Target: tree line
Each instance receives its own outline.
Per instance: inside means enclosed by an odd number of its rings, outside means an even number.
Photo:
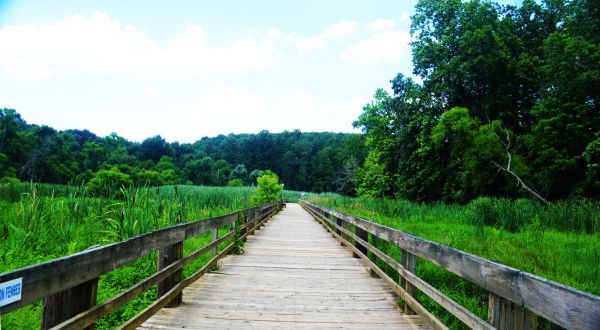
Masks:
[[[186,184],[218,186],[231,185],[254,185],[258,176],[269,170],[273,171],[285,185],[285,189],[317,192],[338,191],[349,193],[352,189],[351,182],[347,180],[342,182],[339,178],[345,163],[361,163],[360,155],[366,155],[362,136],[356,134],[334,133],[305,133],[298,130],[275,133],[263,131],[257,134],[234,134],[205,137],[193,143],[170,143],[158,135],[139,142],[132,142],[114,133],[102,138],[87,130],[70,130],[58,131],[48,126],[28,124],[14,109],[0,109],[0,177],[5,182],[14,181],[79,184],[92,182],[100,190],[100,182],[110,182],[116,185],[151,186]]]
[[[400,73],[391,82],[391,94],[383,89],[377,90],[372,102],[363,108],[363,112],[354,124],[364,132],[369,150],[364,164],[355,172],[354,181],[359,195],[403,198],[418,201],[466,202],[481,195],[514,197],[531,196],[540,200],[600,196],[600,2],[596,0],[547,0],[539,2],[526,0],[519,6],[500,5],[490,1],[434,0],[420,0],[416,6],[411,26],[414,73],[423,82],[418,82]]]

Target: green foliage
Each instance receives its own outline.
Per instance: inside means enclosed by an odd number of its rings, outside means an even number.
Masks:
[[[56,131],[50,127],[27,124],[14,109],[0,109],[0,177],[15,178],[25,182],[80,183],[92,181],[93,174],[101,170],[109,170],[115,167],[132,179],[135,186],[156,186],[180,184],[184,182],[207,186],[225,186],[230,179],[241,179],[245,185],[256,185],[256,178],[262,175],[260,169],[271,168],[282,178],[290,189],[325,192],[338,189],[336,182],[343,164],[350,159],[362,162],[365,152],[361,137],[356,134],[334,133],[303,133],[297,130],[274,134],[264,130],[257,134],[243,134],[202,138],[194,143],[169,143],[159,135],[146,139],[141,143],[129,141],[113,133],[105,137],[99,137],[86,130],[74,130]],[[344,188],[347,193],[353,193],[353,187],[347,184]]]
[[[508,168],[547,199],[600,196],[597,172],[587,159],[593,154],[600,125],[600,38],[593,28],[599,26],[600,16],[594,1],[546,2],[525,1],[518,6],[504,6],[488,1],[450,1],[422,0],[417,3],[411,25],[414,71],[423,81],[422,86],[399,73],[391,82],[393,96],[380,88],[376,91],[372,102],[364,106],[363,111],[354,125],[364,131],[370,154],[357,172],[356,187],[361,195],[408,198],[417,201],[467,202],[482,195],[516,198],[528,196],[528,192],[515,185],[515,178],[506,172],[498,172],[498,165]]]
[[[239,178],[237,179],[235,179],[229,180],[227,186],[230,187],[241,187],[245,184],[244,183],[241,178],[240,180]]]
[[[278,183],[278,176],[271,174],[266,174],[257,178],[258,188],[255,193],[252,197],[252,201],[253,205],[259,205],[274,201],[275,201],[281,198],[281,193],[283,189],[282,185]]]
[[[239,164],[230,172],[229,177],[229,181],[237,179],[241,180],[243,184],[247,183],[248,179],[248,174],[245,165],[241,164]]]
[[[111,192],[117,191],[123,188],[128,188],[133,185],[133,181],[127,174],[123,173],[117,168],[113,167],[114,168],[101,170],[95,173],[92,178],[87,184],[89,192],[96,195],[109,196]]]
[[[251,185],[255,185],[257,182],[257,178],[263,175],[264,171],[263,170],[255,169],[257,170],[253,170],[249,175],[249,180]]]
[[[380,161],[381,154],[375,151],[373,151],[368,154],[363,167],[357,174],[360,179],[359,185],[357,191],[358,196],[363,197],[384,197],[389,187],[389,183],[390,179],[383,166]]]

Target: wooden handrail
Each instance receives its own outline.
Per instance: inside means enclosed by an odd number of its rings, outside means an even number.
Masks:
[[[86,327],[156,284],[166,281],[188,264],[237,234],[239,228],[245,237],[248,233],[248,227],[252,225],[252,231],[274,214],[281,209],[282,201],[278,201],[221,216],[177,225],[137,236],[130,239],[19,269],[0,274],[0,283],[22,277],[21,299],[8,305],[0,307],[0,314],[4,314],[39,300],[62,295],[80,294],[81,287],[87,283],[96,283],[99,276],[156,251],[161,251],[166,248],[178,246],[186,239],[229,225],[231,230],[221,238],[214,238],[211,243],[187,256],[175,260],[149,277],[133,286],[124,292],[99,305],[95,306],[95,284],[84,290],[94,290],[91,295],[93,303],[77,310],[69,310],[73,306],[61,306],[61,312],[52,311],[52,313],[67,314],[49,322],[42,321],[42,327],[78,329]],[[225,254],[219,252],[209,263],[213,263]],[[178,283],[191,283],[188,278]],[[231,243],[226,249],[228,251],[232,247]],[[191,277],[197,278],[198,272]],[[240,226],[235,226],[240,222]]]
[[[471,328],[487,328],[489,324],[473,319],[474,315],[410,272],[397,262],[383,254],[364,239],[359,237],[343,226],[331,220],[330,217],[364,231],[399,247],[404,251],[429,261],[477,285],[490,292],[490,322],[495,328],[502,327],[498,321],[503,316],[494,314],[494,309],[498,314],[498,306],[492,306],[492,302],[497,305],[499,300],[492,297],[504,299],[514,304],[513,308],[520,308],[545,318],[563,327],[570,329],[600,329],[600,297],[595,296],[555,282],[470,254],[387,227],[380,225],[368,220],[308,202],[302,201],[301,205],[315,217],[322,219],[330,226],[347,237],[352,237],[359,246],[363,246],[399,272],[403,278],[441,305]],[[528,318],[521,310],[521,315],[527,323]],[[349,245],[356,254],[359,249]],[[520,324],[524,329],[528,324]],[[504,327],[512,327],[505,323]]]

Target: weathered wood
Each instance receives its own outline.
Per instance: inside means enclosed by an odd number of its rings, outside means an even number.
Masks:
[[[163,280],[178,270],[192,262],[210,251],[215,246],[224,242],[234,236],[234,232],[230,232],[217,240],[184,257],[178,261],[162,269],[118,295],[100,304],[93,307],[58,325],[51,329],[80,329],[85,328],[109,313],[125,304],[143,292],[149,289],[155,284]]]
[[[204,266],[189,277],[179,283],[167,292],[153,303],[124,324],[120,329],[134,329],[136,328],[162,308],[170,304],[170,302],[180,296],[184,288],[188,286],[210,270],[217,262],[231,250],[235,243],[231,243],[214,257]]]
[[[368,232],[364,230],[361,228],[354,226],[355,230],[355,234],[357,238],[361,239],[364,241],[368,241]],[[367,253],[367,248],[361,244],[358,240],[355,239],[354,244],[355,247],[362,253],[366,255]],[[361,258],[356,254],[354,252],[353,256],[357,258]]]
[[[482,320],[471,312],[442,293],[423,280],[418,277],[412,272],[408,272],[401,264],[359,237],[354,234],[354,239],[367,248],[369,252],[397,270],[402,277],[408,282],[412,284],[455,316],[464,323],[471,329],[481,329],[492,330],[493,328],[489,324]],[[410,301],[405,300],[409,306],[414,308]],[[363,255],[367,258],[366,254]],[[316,216],[314,212],[313,216]],[[419,310],[416,310],[419,314]]]
[[[212,228],[211,231],[211,241],[213,242],[217,240],[218,238],[218,229],[220,228]],[[217,247],[215,246],[212,251],[212,255],[215,256],[217,253]]]
[[[380,225],[373,222],[313,204],[306,203],[317,210],[331,214],[367,231],[415,255],[431,262],[483,288],[515,303],[563,327],[571,329],[596,329],[600,318],[600,297],[595,296],[537,276],[473,255],[430,241],[413,236],[404,232]]]
[[[491,292],[489,293],[488,310],[488,321],[491,325],[500,330],[529,330],[537,328],[538,317],[534,314],[524,308],[513,303]]]
[[[405,270],[410,272],[414,274],[416,269],[416,257],[412,254],[409,253],[402,249],[401,256],[401,264]],[[399,281],[401,286],[404,288],[407,293],[416,298],[416,291],[414,286],[401,275],[400,276]],[[406,314],[414,314],[414,311],[406,304],[404,310]]]
[[[95,305],[97,297],[97,288],[98,280],[97,278],[78,285],[70,289],[49,296],[44,299],[44,306],[42,314],[41,329],[48,329]],[[89,327],[86,329],[93,329],[93,327]]]
[[[400,297],[430,323],[435,329],[446,329],[448,328],[425,308],[414,298],[407,293],[401,286],[392,279],[364,254],[359,250],[353,246],[348,244],[348,247],[362,259],[368,265],[372,272],[376,273],[377,277],[383,279],[394,291]],[[333,222],[330,222],[331,225],[327,225],[323,218],[317,213],[313,213],[310,209],[306,210],[319,222],[339,240],[345,239],[336,231],[343,232],[345,229]],[[361,244],[368,247],[371,245],[364,241]],[[347,232],[349,236],[354,234]]]
[[[183,255],[183,242],[179,242],[171,246],[160,249],[157,255],[157,271],[165,268],[181,259]],[[156,293],[157,299],[164,295],[180,282],[182,279],[182,269],[179,269],[171,275],[158,283]],[[173,299],[166,307],[175,307],[179,305],[182,300],[181,294]]]
[[[244,239],[240,239],[245,242],[246,240],[245,235],[248,231],[248,225],[252,220],[252,218],[254,214],[254,212],[245,211],[243,214],[242,223],[240,227],[239,236],[242,237],[243,235]]]
[[[370,278],[365,270],[365,263],[360,259],[351,258],[351,253],[344,249],[304,211],[294,204],[289,204],[284,210],[271,218],[267,217],[264,228],[254,236],[249,236],[244,255],[231,255],[221,260],[218,272],[208,273],[184,290],[184,303],[176,309],[162,309],[141,326],[142,329],[192,328],[197,329],[226,328],[267,328],[271,329],[290,328],[297,329],[329,328],[428,329],[428,325],[421,316],[407,316],[397,309],[394,293],[382,280]]]
[[[500,317],[499,319],[500,311],[500,302],[502,298],[499,296],[489,291],[488,296],[489,296],[488,301],[488,321],[491,325],[497,329],[499,329],[500,324]]]

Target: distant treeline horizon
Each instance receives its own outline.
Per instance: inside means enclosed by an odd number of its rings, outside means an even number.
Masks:
[[[216,186],[226,186],[231,180],[240,179],[245,185],[253,185],[258,175],[267,169],[276,172],[286,189],[303,191],[322,192],[336,191],[348,194],[352,193],[350,182],[342,182],[339,177],[344,164],[351,162],[357,165],[366,154],[362,136],[354,133],[348,133],[285,131],[281,133],[271,133],[265,130],[255,134],[233,134],[204,137],[193,143],[168,142],[159,135],[147,138],[140,142],[130,141],[114,133],[101,137],[87,130],[71,129],[60,131],[45,125],[28,124],[15,109],[0,109],[0,177],[5,181],[17,179],[21,181],[68,184],[79,184],[90,181],[98,171],[105,171],[104,177],[116,177],[125,174],[131,179],[131,183],[138,186],[148,185],[153,186],[176,184],[186,184]]]

